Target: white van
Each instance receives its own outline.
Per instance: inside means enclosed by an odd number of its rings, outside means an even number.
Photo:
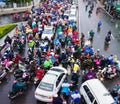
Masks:
[[[109,92],[101,82],[100,80],[96,79],[90,79],[92,80],[88,80],[83,83],[80,88],[80,91],[84,104],[115,104],[115,102],[113,98]]]

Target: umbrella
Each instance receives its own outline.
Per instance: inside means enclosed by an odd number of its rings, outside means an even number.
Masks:
[[[0,6],[1,8],[5,8],[6,7],[6,3],[4,2],[0,2]]]

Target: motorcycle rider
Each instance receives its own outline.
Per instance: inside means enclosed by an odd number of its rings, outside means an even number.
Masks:
[[[26,85],[24,83],[17,80],[16,79],[13,83],[12,87],[12,91],[14,94],[19,93],[25,90],[26,89]]]
[[[81,100],[81,96],[78,90],[76,89],[72,91],[71,94],[71,102],[73,102],[75,104],[80,104]]]
[[[79,72],[80,70],[80,68],[78,62],[75,62],[73,66],[73,71],[75,72]]]
[[[100,20],[97,25],[98,25],[97,28],[98,33],[99,32],[101,28],[102,24],[102,22]]]
[[[70,85],[66,79],[62,85],[61,94],[63,94],[65,100],[68,101],[70,91],[69,86],[70,88]]]
[[[72,80],[76,86],[77,82],[78,84],[79,76],[75,70],[72,74],[71,78],[71,82]]]
[[[108,31],[108,33],[106,37],[105,38],[105,42],[106,44],[110,44],[111,39],[111,35],[112,35],[111,31]]]
[[[95,34],[96,33],[92,30],[91,29],[89,33],[90,37],[91,42],[92,41]]]

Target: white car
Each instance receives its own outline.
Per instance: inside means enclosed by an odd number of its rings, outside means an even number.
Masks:
[[[56,96],[57,96],[57,94],[61,87],[65,79],[67,74],[67,70],[65,68],[61,67],[52,67],[45,75],[37,87],[35,91],[35,97],[36,99],[41,101],[44,102],[52,102],[52,98]]]
[[[51,39],[54,35],[54,33],[53,26],[46,26],[44,29],[44,30],[41,37],[43,39],[44,39],[47,37],[50,41]]]
[[[76,22],[77,20],[76,13],[75,12],[71,12],[68,19],[69,21],[72,20]]]
[[[70,9],[71,12],[75,12],[76,14],[76,9],[77,11],[76,6],[77,5],[72,5]]]

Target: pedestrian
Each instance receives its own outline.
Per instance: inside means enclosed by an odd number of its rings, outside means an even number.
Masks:
[[[96,12],[96,16],[99,12],[100,14],[100,9],[102,8],[98,7],[97,6]]]
[[[88,14],[89,12],[88,17],[91,17],[92,12],[91,8],[88,12]]]
[[[85,11],[87,11],[88,7],[88,5],[85,6]]]

